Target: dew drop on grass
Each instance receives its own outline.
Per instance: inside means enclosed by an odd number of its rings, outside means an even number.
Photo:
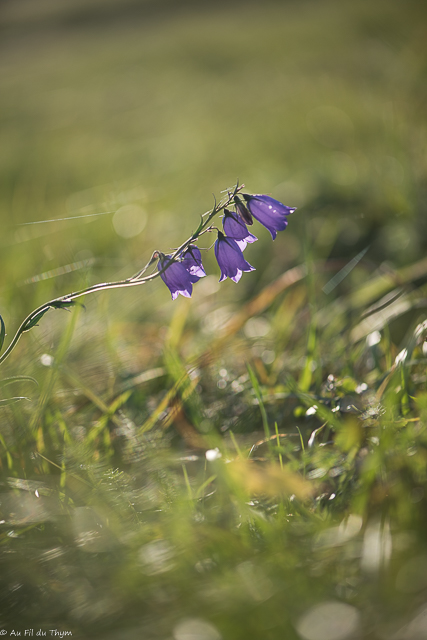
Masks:
[[[222,457],[222,455],[218,448],[213,449],[207,450],[205,454],[207,461],[214,461]]]
[[[368,335],[366,339],[367,344],[369,347],[373,347],[381,341],[381,335],[379,331],[375,330]]]
[[[48,354],[42,354],[41,358],[40,356],[40,361],[43,366],[48,367],[52,366],[54,360],[53,356],[52,356]]]

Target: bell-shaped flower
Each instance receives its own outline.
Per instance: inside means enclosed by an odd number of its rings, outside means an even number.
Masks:
[[[236,213],[231,212],[227,209],[224,209],[223,226],[224,232],[227,237],[235,240],[241,251],[245,249],[248,243],[252,243],[256,241],[257,237],[249,232],[245,224]]]
[[[221,276],[219,282],[221,282],[228,277],[236,283],[240,280],[243,272],[253,271],[254,269],[244,258],[241,250],[235,240],[226,236],[222,233],[218,231],[218,238],[215,244],[215,255],[221,270]]]
[[[285,229],[288,223],[287,216],[295,211],[295,208],[289,207],[284,205],[278,201],[266,195],[254,195],[242,194],[246,202],[246,206],[253,217],[269,230],[274,241],[278,231]]]
[[[180,294],[185,297],[191,297],[192,291],[193,290],[192,277],[189,272],[182,263],[171,259],[170,255],[160,254],[158,265],[158,270],[161,271],[165,269],[160,275],[161,278],[170,290],[172,296],[172,300],[175,300],[178,296]]]
[[[201,257],[201,253],[198,247],[194,244],[190,244],[181,254],[181,263],[190,275],[191,282],[194,283],[198,281],[202,277],[206,276]]]

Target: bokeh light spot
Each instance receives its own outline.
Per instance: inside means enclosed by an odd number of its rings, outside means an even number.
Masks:
[[[218,630],[210,623],[201,619],[196,618],[184,619],[174,627],[173,634],[173,638],[176,640],[221,640],[222,637]]]
[[[313,607],[301,617],[296,626],[299,635],[305,640],[342,640],[348,638],[356,632],[359,626],[360,620],[360,614],[356,608],[348,604],[332,601],[328,601]]]
[[[129,204],[121,207],[114,214],[112,221],[116,233],[120,236],[127,239],[132,238],[140,234],[145,227],[147,219],[146,212],[139,206],[135,204]]]

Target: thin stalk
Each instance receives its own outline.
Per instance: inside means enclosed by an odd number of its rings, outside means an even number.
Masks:
[[[88,287],[53,299],[38,307],[25,318],[14,335],[8,347],[0,357],[0,365],[4,362],[16,346],[23,333],[33,328],[45,313],[52,308],[66,308],[82,297],[100,291],[137,286],[144,284],[162,275],[178,256],[192,243],[197,241],[201,235],[209,231],[210,222],[219,212],[231,204],[235,195],[245,186],[236,184],[219,203],[215,202],[213,209],[201,215],[201,221],[196,231],[174,251],[170,258],[161,270],[156,271],[146,276],[142,277],[147,270],[160,256],[160,251],[154,251],[146,266],[127,279],[113,282],[99,283]],[[0,315],[0,336],[2,344],[5,333],[3,320]]]

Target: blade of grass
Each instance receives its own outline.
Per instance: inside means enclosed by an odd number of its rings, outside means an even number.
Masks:
[[[278,425],[276,421],[275,424],[275,428],[277,444],[278,448],[280,447],[280,441],[279,436]],[[279,460],[281,469],[283,469],[283,459],[281,453],[279,449]]]
[[[267,415],[264,404],[261,389],[255,374],[248,363],[247,368],[251,383],[255,393],[255,395],[259,405],[261,414],[264,431],[266,439],[270,440],[271,435],[270,432]]]
[[[242,457],[242,453],[240,449],[234,434],[230,429],[229,431],[230,437],[236,450],[239,457]]]
[[[185,483],[187,488],[188,496],[190,500],[193,500],[193,496],[192,489],[190,484],[188,475],[187,470],[185,465],[183,463],[182,467]]]
[[[304,442],[300,428],[297,425],[296,428],[299,434],[300,438],[301,445],[302,449],[303,469],[303,478],[305,479],[306,474],[306,470],[305,451],[305,447]]]

